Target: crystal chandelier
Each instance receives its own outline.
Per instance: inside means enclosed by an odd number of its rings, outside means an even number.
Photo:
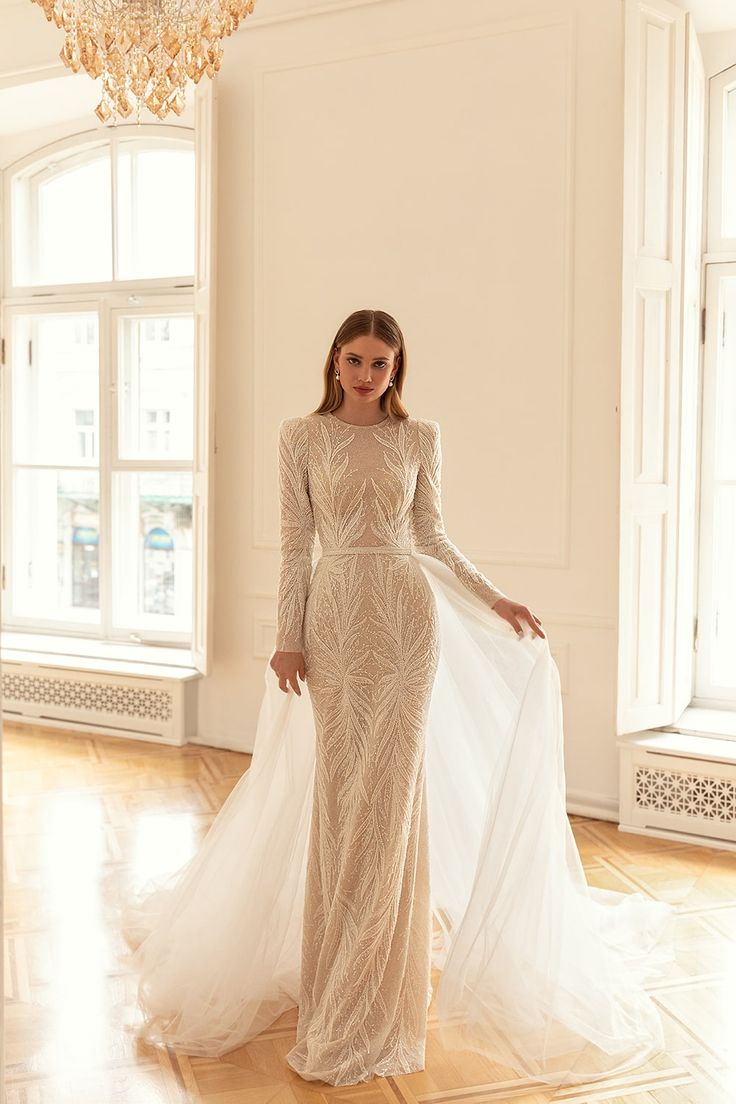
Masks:
[[[256,0],[31,0],[41,6],[49,22],[53,20],[66,34],[60,57],[75,74],[83,66],[93,79],[102,77],[102,97],[94,112],[101,121],[128,117],[135,108],[139,123],[141,107],[145,105],[157,118],[164,118],[171,109],[180,116],[185,106],[185,85],[188,77],[196,84],[205,72],[211,79],[220,68],[223,53],[221,40],[237,29],[239,22],[253,11]]]

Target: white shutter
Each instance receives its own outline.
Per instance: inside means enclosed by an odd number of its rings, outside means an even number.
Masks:
[[[665,0],[625,0],[624,171],[621,402],[619,624],[617,733],[621,734],[674,721],[675,638],[678,496],[683,220],[683,187],[686,12]]]
[[[193,583],[193,625],[192,648],[195,665],[204,675],[209,673],[212,654],[212,625],[214,586],[213,534],[215,331],[216,218],[217,112],[217,81],[203,76],[195,88],[195,222],[196,226],[194,296],[195,415],[193,520],[194,532]]]

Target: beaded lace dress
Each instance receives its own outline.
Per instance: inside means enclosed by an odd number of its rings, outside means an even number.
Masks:
[[[439,629],[432,593],[412,550],[438,557],[490,607],[503,595],[451,544],[443,529],[439,500],[440,442],[437,422],[389,417],[374,426],[349,425],[333,414],[315,414],[283,423],[280,436],[282,547],[276,648],[303,652],[317,731],[315,793],[307,874],[300,1011],[296,1045],[287,1058],[298,1072],[351,1078],[367,1069],[377,1073],[413,1072],[424,1068],[427,1005],[431,990],[431,917],[424,756],[425,719],[438,661]],[[319,535],[321,556],[311,576],[315,529]]]
[[[546,639],[517,635],[492,609],[502,594],[449,540],[442,521],[440,428],[433,420],[389,416],[373,426],[355,426],[330,413],[284,419],[278,433],[281,546],[276,649],[304,652],[306,677],[301,696],[283,693],[267,667],[252,764],[227,799],[197,853],[164,883],[147,886],[127,908],[124,925],[139,980],[137,1029],[148,1041],[197,1055],[221,1056],[254,1038],[284,1012],[297,1006],[296,1039],[285,1060],[305,1080],[341,1085],[425,1069],[429,1006],[441,1044],[482,1054],[498,1067],[553,1085],[574,1084],[634,1068],[663,1050],[662,1023],[645,983],[666,971],[672,959],[672,910],[661,902],[588,886],[565,811],[561,696],[558,673]]]

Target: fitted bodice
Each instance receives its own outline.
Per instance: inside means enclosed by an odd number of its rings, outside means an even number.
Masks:
[[[443,561],[465,585],[492,607],[503,594],[448,540],[442,519],[440,482],[441,456],[439,424],[430,420],[390,415],[378,424],[367,426],[350,425],[331,413],[314,413],[284,420],[279,427],[279,481],[281,520],[281,568],[279,580],[277,650],[302,650],[304,608],[312,573],[315,538],[323,555],[425,553]]]
[[[307,416],[308,447],[307,470],[309,495],[312,507],[316,534],[322,554],[340,554],[351,550],[411,552],[413,547],[411,520],[420,459],[419,441],[415,420],[388,416],[383,422],[370,426],[349,425],[333,414]]]

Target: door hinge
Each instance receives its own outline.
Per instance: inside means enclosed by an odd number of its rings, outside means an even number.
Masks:
[[[705,344],[706,322],[706,309],[704,306],[701,311],[701,344]]]
[[[6,587],[6,569],[3,563],[1,571],[1,588],[4,590]]]
[[[698,632],[698,618],[697,615],[694,619],[693,638],[693,649],[697,652]]]
[[[5,339],[3,336],[0,340],[0,364],[5,365]]]

